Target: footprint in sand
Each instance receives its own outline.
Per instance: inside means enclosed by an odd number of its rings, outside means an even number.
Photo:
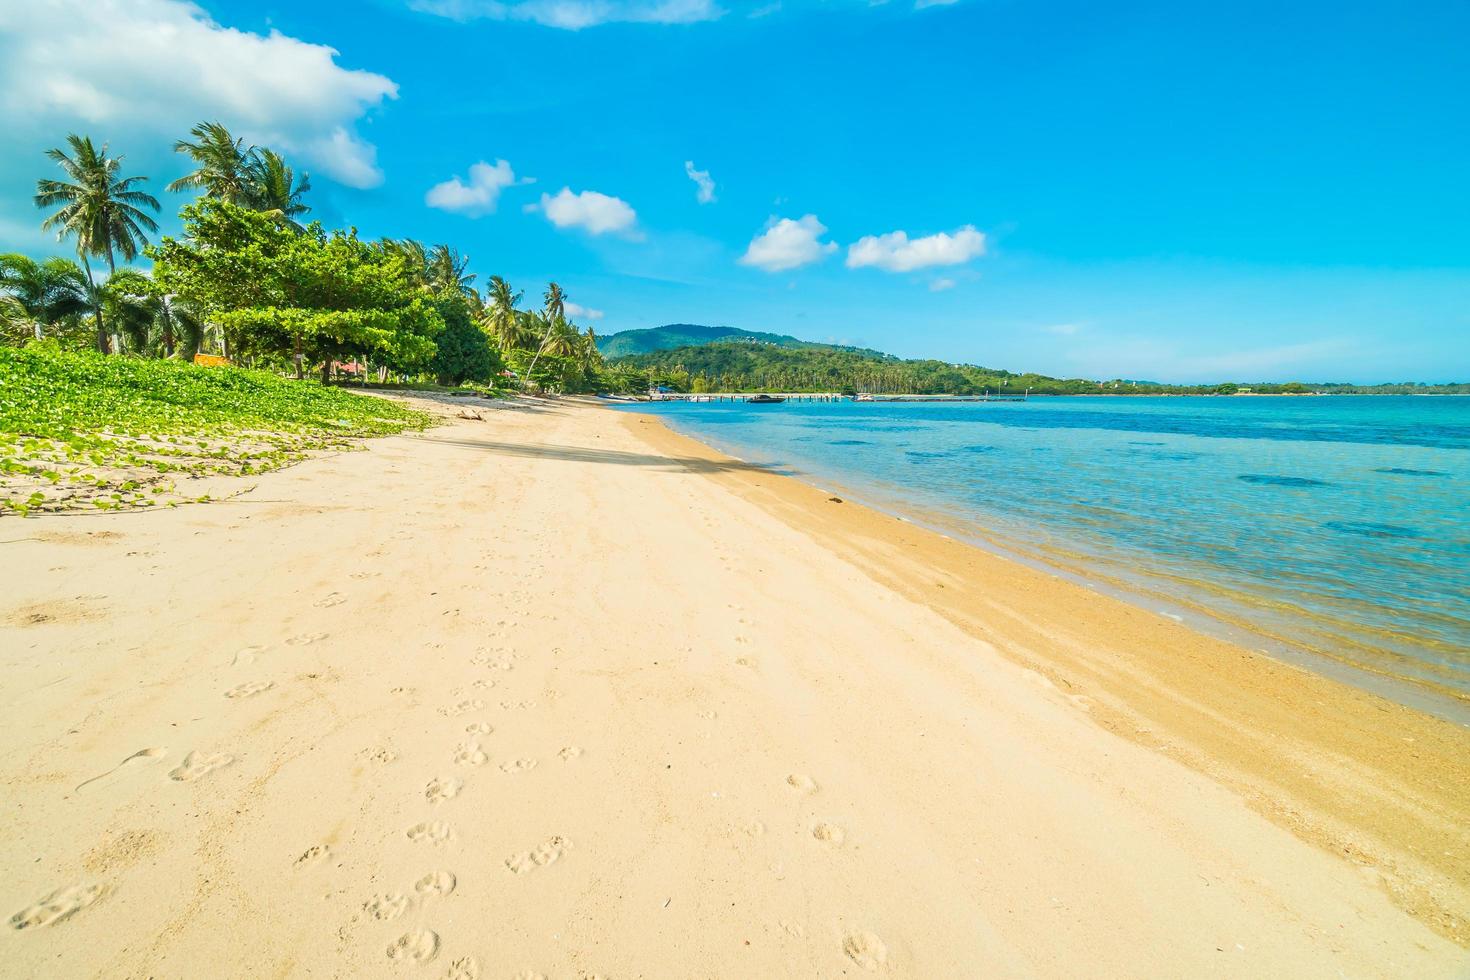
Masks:
[[[465,729],[466,733],[474,735],[487,735],[493,733],[493,728],[489,723],[481,722],[468,724]]]
[[[446,844],[453,839],[454,833],[451,827],[447,823],[441,822],[423,822],[408,828],[405,833],[409,840],[416,843],[426,842],[437,846]]]
[[[370,747],[362,750],[358,753],[359,757],[378,764],[387,764],[393,762],[397,757],[396,753],[385,747]]]
[[[431,803],[438,803],[457,796],[463,786],[462,780],[454,779],[447,779],[435,777],[425,787],[424,796]]]
[[[329,846],[325,844],[318,844],[308,848],[295,860],[294,865],[297,867],[317,862],[327,857],[330,852]]]
[[[528,759],[517,759],[501,763],[499,767],[502,772],[509,773],[516,773],[529,771],[535,768],[537,764],[536,760]]]
[[[524,710],[534,708],[536,703],[535,701],[521,701],[517,702],[505,701],[500,701],[500,707],[504,710]]]
[[[452,873],[447,871],[436,871],[425,875],[414,884],[414,891],[423,896],[430,896],[445,897],[452,893],[455,889],[457,882],[456,876]]]
[[[452,717],[483,709],[485,705],[484,701],[480,699],[465,699],[453,705],[438,709],[441,715]]]
[[[488,760],[488,756],[477,743],[471,742],[462,743],[456,747],[453,757],[454,763],[476,766],[485,764]]]
[[[327,638],[329,634],[325,632],[309,632],[295,635],[289,638],[285,641],[288,645],[295,646],[303,646],[318,642]]]
[[[559,836],[553,836],[529,851],[520,853],[507,858],[505,862],[506,867],[515,874],[521,874],[555,863],[571,846],[571,841]]]
[[[333,592],[314,603],[315,606],[321,608],[328,608],[342,604],[346,601],[346,596],[338,592]]]
[[[814,793],[817,789],[817,784],[811,777],[801,774],[791,774],[786,777],[786,783],[791,789],[804,794],[809,794]]]
[[[201,778],[209,773],[232,764],[236,759],[229,754],[221,753],[203,756],[197,751],[191,751],[185,757],[181,765],[170,771],[169,778],[175,781],[188,782]]]
[[[823,822],[819,822],[814,825],[811,830],[812,837],[822,843],[834,847],[839,847],[845,842],[845,830],[835,825]]]
[[[267,691],[275,686],[274,681],[252,681],[237,686],[225,692],[224,697],[231,699],[237,699],[248,698]]]
[[[21,930],[60,923],[99,900],[106,892],[106,886],[99,884],[77,884],[57,890],[30,906],[14,914],[8,921],[12,929]]]
[[[258,645],[251,645],[243,648],[236,652],[231,662],[231,666],[246,665],[253,664],[258,654],[263,653],[266,647]]]
[[[862,968],[874,973],[885,964],[887,955],[886,945],[875,935],[868,932],[855,931],[848,934],[841,945],[846,956]]]
[[[406,962],[418,964],[428,963],[438,955],[440,944],[439,936],[431,930],[424,929],[408,932],[401,936],[387,948],[387,957],[394,962]]]
[[[451,961],[443,980],[479,980],[481,973],[478,961],[474,956],[467,956]]]
[[[563,748],[558,752],[558,756],[562,761],[567,762],[577,759],[583,754],[583,750],[579,747],[573,746],[568,746]]]
[[[382,921],[390,921],[399,917],[408,909],[409,901],[406,896],[395,894],[378,894],[363,904],[363,910],[375,919]]]

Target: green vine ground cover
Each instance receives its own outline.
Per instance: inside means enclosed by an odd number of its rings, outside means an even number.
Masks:
[[[41,344],[24,348],[0,348],[0,516],[84,510],[136,509],[206,499],[197,482],[204,477],[253,475],[280,468],[317,451],[355,449],[362,438],[425,428],[433,418],[385,399],[282,378],[267,372],[57,350]]]

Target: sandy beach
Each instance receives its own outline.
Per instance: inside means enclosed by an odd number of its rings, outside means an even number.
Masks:
[[[0,837],[0,976],[13,977],[905,977],[1464,977],[1470,969],[1470,731],[1190,630],[1175,622],[726,457],[642,417],[566,400],[487,405],[481,415],[231,485],[247,494],[163,512],[0,520],[0,703],[6,716]]]

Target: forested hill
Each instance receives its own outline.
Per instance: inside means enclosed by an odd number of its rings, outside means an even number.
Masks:
[[[934,360],[905,360],[871,351],[810,344],[794,347],[752,342],[748,340],[722,340],[617,358],[616,369],[634,369],[648,376],[651,382],[682,391],[812,391],[943,394],[975,394],[986,392],[1049,394],[1263,393],[1470,393],[1470,385],[1421,385],[1413,383],[1367,386],[1332,383],[1230,383],[1190,386],[1126,380],[1065,379]]]
[[[859,350],[809,342],[787,335],[752,331],[726,326],[708,326],[689,324],[670,324],[654,328],[629,330],[598,338],[598,348],[605,358],[612,359],[725,341],[790,348],[827,348],[847,350]],[[863,351],[874,356],[883,356],[875,351]]]

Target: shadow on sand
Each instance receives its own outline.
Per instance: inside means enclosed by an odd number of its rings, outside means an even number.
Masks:
[[[745,472],[767,473],[775,475],[793,475],[779,464],[763,465],[730,459],[715,460],[545,444],[523,444],[472,439],[446,439],[425,435],[421,441],[502,455],[517,457],[640,467],[696,473]]]

